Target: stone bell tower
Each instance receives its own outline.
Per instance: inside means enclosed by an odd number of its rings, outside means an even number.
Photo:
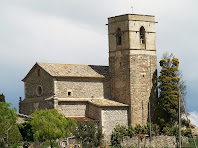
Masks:
[[[155,29],[155,17],[148,15],[127,14],[108,18],[108,25],[109,47],[109,64],[111,76],[111,95],[113,100],[124,103],[129,105],[129,124],[135,125],[138,124],[145,125],[148,120],[149,105],[149,99],[151,103],[151,121],[154,115],[154,108],[157,96],[156,88],[157,82],[157,67],[156,46],[156,42],[155,38],[156,34]]]

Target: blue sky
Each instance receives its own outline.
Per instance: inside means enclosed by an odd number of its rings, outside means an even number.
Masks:
[[[17,109],[20,95],[24,100],[24,88],[22,80],[31,68],[37,61],[42,62],[49,62],[75,64],[85,64],[108,65],[108,36],[106,23],[108,17],[129,13],[131,13],[131,5],[135,14],[144,14],[155,15],[158,22],[156,26],[157,55],[159,60],[164,52],[173,53],[180,61],[180,70],[182,70],[183,78],[186,82],[187,86],[187,109],[191,114],[193,123],[198,125],[198,92],[197,94],[198,79],[197,75],[198,71],[198,50],[197,48],[198,20],[197,16],[198,12],[197,8],[198,4],[198,0],[167,0],[165,1],[159,0],[99,0],[101,1],[86,0],[81,1],[77,0],[61,0],[57,1],[53,0],[0,0],[0,64],[0,93],[4,93],[8,102],[12,103]]]

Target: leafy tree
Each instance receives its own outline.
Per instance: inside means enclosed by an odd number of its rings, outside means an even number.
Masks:
[[[79,122],[77,128],[75,132],[75,136],[77,140],[81,143],[84,148],[89,148],[101,146],[103,137],[102,130],[100,127],[97,127],[96,123],[92,122]]]
[[[178,87],[182,95],[183,100],[184,102],[185,107],[186,105],[186,97],[187,91],[186,90],[187,88],[186,83],[183,79],[183,75],[181,70],[179,68],[177,72],[176,70],[177,77],[181,78],[180,79],[178,83]],[[176,57],[171,53],[172,54],[170,54],[166,52],[166,53],[163,54],[162,59],[168,60],[166,59],[172,59]],[[185,113],[184,110],[184,108],[182,102],[181,103],[181,110],[180,108],[181,112],[181,115]]]
[[[16,125],[17,116],[16,113],[16,108],[10,108],[10,104],[9,103],[1,102],[0,103],[0,140],[1,138],[6,139],[7,144],[12,141],[14,142],[22,140],[22,138],[19,131],[17,126]]]
[[[5,97],[3,93],[1,94],[0,95],[0,102],[5,102]]]
[[[15,123],[9,133],[9,137],[8,142],[11,143],[17,143],[23,141],[23,138],[21,134],[17,125]]]
[[[34,133],[33,132],[32,127],[30,123],[32,119],[27,118],[25,123],[21,124],[18,124],[19,129],[24,141],[33,142],[34,141],[33,136]]]
[[[33,119],[30,122],[34,134],[33,135],[34,140],[37,141],[48,141],[51,143],[51,147],[53,147],[53,144],[55,140],[61,138],[65,138],[71,134],[74,130],[76,126],[76,124],[74,120],[72,119],[67,120],[64,116],[63,114],[59,114],[56,109],[49,110],[45,109],[47,110],[36,110],[32,115]]]
[[[160,60],[160,65],[162,68],[160,72],[160,76],[158,77],[158,81],[159,83],[158,88],[160,89],[160,93],[158,101],[157,109],[158,117],[158,123],[161,127],[170,126],[174,124],[177,120],[178,119],[177,115],[178,105],[178,86],[180,78],[179,79],[178,75],[179,59],[172,57],[170,58]]]

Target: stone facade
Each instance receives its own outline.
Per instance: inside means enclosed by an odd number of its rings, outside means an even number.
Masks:
[[[110,98],[110,88],[109,79],[97,79],[91,78],[93,79],[87,78],[56,78],[55,83],[54,81],[55,87],[55,93],[58,98]],[[71,91],[72,92],[71,96],[68,96],[67,91]]]
[[[124,15],[121,16],[109,18],[108,28],[109,32],[109,65],[111,76],[111,90],[112,98],[116,101],[124,103],[129,105],[129,118],[130,124],[134,125],[139,124],[145,125],[147,121],[148,117],[148,104],[150,100],[151,102],[152,114],[154,107],[156,98],[157,98],[156,88],[157,82],[157,59],[156,55],[155,32],[155,16],[135,15]],[[121,33],[121,37],[122,43],[118,44],[117,41],[119,35],[117,31],[118,29]],[[141,28],[144,28],[145,32],[141,32]]]
[[[101,119],[102,119],[101,123],[103,128],[103,132],[106,140],[107,138],[109,141],[107,142],[110,142],[110,138],[113,130],[118,123],[121,125],[129,126],[128,125],[128,112],[125,108],[119,107],[114,107],[112,108],[103,108],[101,112]]]
[[[92,121],[97,121],[102,128],[104,134],[107,141],[109,141],[111,133],[116,124],[127,125],[133,124],[132,125],[138,124],[145,125],[148,119],[148,103],[151,102],[151,115],[154,116],[154,107],[157,95],[156,89],[157,67],[156,47],[155,38],[155,16],[127,14],[119,16],[108,18],[109,46],[109,66],[85,65],[46,63],[36,63],[23,80],[25,87],[25,99],[19,103],[19,112],[28,115],[34,112],[35,109],[57,109],[59,113],[63,114],[69,118],[84,119]]]
[[[173,148],[177,147],[176,137],[174,136],[167,136],[159,135],[161,136],[156,136],[152,137],[151,146],[150,145],[150,141],[149,137],[146,137],[142,139],[137,137],[131,137],[133,138],[128,137],[125,137],[121,142],[121,147],[124,148],[133,147],[137,147],[141,148],[146,147],[161,148],[168,147]],[[188,137],[182,137],[181,139],[183,147],[184,146],[188,144]]]

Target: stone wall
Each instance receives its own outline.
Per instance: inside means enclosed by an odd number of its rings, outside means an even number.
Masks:
[[[58,104],[57,108],[58,112],[63,114],[67,117],[85,117],[87,113],[87,104],[89,103],[85,102],[80,102],[80,101],[78,102],[58,102]]]
[[[110,70],[112,78],[111,79],[111,92],[112,98],[116,101],[124,103],[129,105],[131,104],[130,99],[130,81],[129,60],[129,56],[127,55],[121,55],[124,53],[120,52],[117,52],[115,58],[114,56],[110,57]]]
[[[38,99],[34,98],[36,99],[26,99],[20,102],[19,103],[19,113],[23,114],[28,115],[32,114],[36,109],[53,109],[54,107],[53,108],[53,103],[50,101],[45,101],[45,99],[41,98],[36,98]]]
[[[135,55],[131,55],[130,58],[130,85],[130,91],[131,97],[130,95],[131,101],[131,121],[132,125],[140,124],[144,125],[147,123],[148,119],[148,105],[150,99],[151,101],[151,107],[152,111],[154,109],[154,105],[157,97],[156,91],[157,79],[157,73],[156,75],[157,69],[157,57],[154,55],[144,55],[139,54]],[[152,112],[151,111],[152,117],[154,112]]]
[[[166,147],[170,147],[172,148],[177,147],[176,137],[174,136],[166,136],[160,135],[162,136],[156,136],[152,137],[151,146],[151,147],[162,148]],[[149,137],[146,137],[142,139],[137,137],[131,137],[133,138],[127,137],[125,137],[121,142],[121,147],[125,148],[132,147],[149,147],[150,145]],[[182,137],[182,145],[184,145],[188,144],[188,138],[186,137]]]
[[[101,123],[104,136],[104,139],[108,141],[110,144],[110,138],[113,130],[116,126],[116,125],[120,124],[118,125],[123,125],[128,126],[128,112],[127,107],[123,108],[125,107],[105,107],[104,109],[104,106],[101,110]]]
[[[24,81],[25,89],[25,98],[28,99],[42,97],[49,97],[54,95],[54,84],[53,79],[50,75],[37,65],[33,68],[28,76]],[[38,95],[37,92],[37,87],[40,86],[42,87],[42,91],[41,95]],[[38,76],[38,69],[40,69],[40,76]]]
[[[109,80],[107,79],[103,79],[85,78],[56,78],[55,85],[55,94],[56,94],[58,98],[109,98],[110,96],[110,87]],[[67,92],[70,91],[72,91],[71,96],[68,96]]]
[[[89,103],[88,108],[88,115],[87,116],[93,119],[97,120],[101,120],[101,108],[93,104]]]

